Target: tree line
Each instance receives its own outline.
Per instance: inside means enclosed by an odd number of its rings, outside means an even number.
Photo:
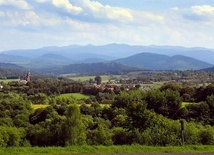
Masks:
[[[128,91],[119,90],[119,91],[102,90],[91,87],[85,83],[71,81],[66,79],[48,79],[44,78],[30,82],[26,85],[21,85],[11,82],[0,94],[0,146],[4,147],[11,146],[57,146],[80,145],[86,144],[89,145],[120,145],[127,144],[158,145],[162,146],[171,145],[181,145],[181,131],[180,120],[184,120],[185,144],[195,144],[214,145],[214,129],[213,125],[214,121],[214,83],[204,87],[199,87],[185,86],[175,83],[169,83],[164,85],[158,89],[153,89],[148,92],[136,89]],[[58,94],[66,93],[69,92],[87,92],[91,98],[79,100],[72,97],[69,98],[57,97]],[[32,104],[39,103],[50,104],[46,108],[32,109]]]

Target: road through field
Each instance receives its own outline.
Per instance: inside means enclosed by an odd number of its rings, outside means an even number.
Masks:
[[[119,154],[121,153],[115,154],[105,154],[108,155],[214,155],[214,151],[213,153],[130,153],[124,154],[126,153]]]

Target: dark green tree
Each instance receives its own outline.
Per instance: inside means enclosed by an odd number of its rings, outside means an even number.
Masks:
[[[85,144],[86,141],[85,126],[83,122],[79,107],[78,107],[75,105],[70,105],[67,110],[66,113],[66,118],[64,126],[64,133],[65,145],[78,145]]]
[[[145,101],[143,102],[133,102],[128,105],[127,110],[127,123],[128,121],[127,127],[131,130],[133,130],[135,128],[139,129],[139,131],[143,131],[146,127],[146,124],[147,120],[145,110],[146,112],[146,107],[147,105]]]
[[[102,81],[102,80],[101,76],[97,76],[96,75],[95,80],[98,86],[99,85],[100,85]]]
[[[111,145],[113,144],[112,140],[112,136],[111,131],[107,128],[108,127],[102,124],[98,124],[98,127],[94,130],[90,130],[87,135],[88,143],[92,145]]]

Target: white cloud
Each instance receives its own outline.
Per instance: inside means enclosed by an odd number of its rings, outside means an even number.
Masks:
[[[25,12],[24,16],[24,20],[22,21],[25,21],[29,24],[33,26],[48,26],[46,27],[53,26],[57,26],[61,21],[57,18],[44,18],[44,17],[39,15],[32,11],[28,11],[30,12]]]
[[[194,14],[203,15],[209,15],[207,16],[211,15],[214,16],[214,7],[213,7],[209,5],[204,5],[202,6],[193,6],[192,5],[191,10]]]
[[[68,12],[75,14],[78,14],[82,12],[82,8],[80,7],[73,6],[69,1],[70,0],[52,0],[52,4],[57,7],[61,8],[67,11]]]
[[[129,22],[133,20],[133,17],[131,13],[130,12],[130,11],[124,9],[116,8],[112,9],[110,6],[106,6],[106,12],[107,16],[109,19],[118,20],[122,22]]]
[[[115,21],[119,23],[130,24],[138,24],[136,25],[142,24],[146,24],[154,22],[159,23],[164,23],[164,18],[163,16],[156,13],[141,11],[137,11],[125,8],[114,7],[107,5],[103,5],[97,1],[84,0],[82,1],[76,2],[84,9],[83,14],[92,21],[96,22],[97,19],[97,21],[101,20],[102,22],[111,23],[111,21]]]
[[[41,3],[49,2],[51,0],[35,0],[36,2]]]
[[[77,3],[82,6],[84,10],[84,15],[88,16],[92,16],[88,18],[90,18],[94,17],[96,19],[100,19],[105,21],[108,20],[112,20],[120,22],[129,22],[133,20],[133,17],[130,10],[128,9],[120,8],[116,7],[112,7],[108,5],[103,5],[97,1],[84,0],[80,2]]]
[[[52,26],[56,26],[61,23],[61,20],[56,17],[54,18],[47,18],[37,14],[36,12],[32,11],[26,11],[22,12],[14,11],[7,11],[5,14],[4,19],[1,23],[1,27],[13,27],[15,28],[20,27],[28,29],[28,28],[37,30],[38,31],[39,31],[39,27],[44,27],[44,26],[48,27]]]
[[[15,7],[19,9],[27,10],[33,8],[24,0],[1,0],[0,3],[0,7],[2,5],[11,6]]]
[[[167,44],[171,45],[198,46],[210,46],[214,47],[213,43],[214,41],[214,32],[213,28],[214,24],[214,8],[208,5],[194,6],[187,8],[176,7],[163,11],[151,11],[137,10],[126,8],[114,7],[109,5],[105,5],[96,0],[14,0],[0,0],[0,5],[1,9],[0,14],[1,21],[0,28],[0,39],[5,48],[7,43],[4,39],[6,37],[8,41],[13,38],[15,47],[16,40],[19,47],[27,45],[27,43],[32,44],[42,46],[48,45],[89,44],[106,44],[114,42],[116,43],[139,44],[147,45],[152,44]],[[9,30],[4,32],[14,31],[14,34],[10,36],[3,32]],[[34,43],[32,43],[26,39],[34,36]],[[27,36],[22,38],[22,34]],[[8,48],[10,48],[10,44],[8,42]],[[17,35],[20,37],[13,37]],[[204,17],[202,19],[198,17]]]
[[[177,17],[183,18],[183,19],[187,21],[179,21],[183,24],[185,24],[185,22],[191,23],[192,22],[198,22],[210,25],[214,25],[214,7],[213,7],[209,5],[203,5],[199,6],[199,5],[197,6],[192,6],[188,8],[171,8],[171,13]],[[170,13],[168,16],[172,16]],[[175,22],[177,22],[176,19]]]
[[[135,24],[141,25],[140,24],[146,25],[151,24],[163,24],[165,21],[165,17],[163,15],[151,13],[151,12],[135,11],[133,11],[134,20]]]
[[[179,8],[177,7],[172,7],[171,10],[178,11],[179,11]]]

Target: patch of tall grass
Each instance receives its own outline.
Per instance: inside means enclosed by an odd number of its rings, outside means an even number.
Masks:
[[[161,146],[157,146],[153,147],[153,146],[132,145],[111,146],[93,146],[86,145],[82,146],[78,146],[58,147],[18,147],[0,148],[0,154],[9,155],[13,154],[20,155],[66,155],[77,154],[81,155],[86,154],[110,154],[129,153],[151,154],[156,153],[214,153],[214,146],[192,145],[194,146],[167,146],[163,147]]]

